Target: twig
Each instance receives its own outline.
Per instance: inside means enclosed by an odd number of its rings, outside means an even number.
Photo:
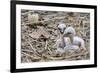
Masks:
[[[21,51],[22,51],[25,52],[23,51],[28,52],[33,52],[33,51],[26,49],[21,49]]]
[[[38,51],[34,48],[33,47],[31,43],[32,42],[29,42],[26,38],[25,40],[30,46],[33,51],[36,55],[41,56]],[[25,36],[28,37],[29,37],[29,35]]]
[[[33,59],[40,59],[40,57],[35,57],[29,54],[23,52],[21,53],[27,56],[32,58]]]
[[[25,39],[28,44],[29,44],[33,51],[36,51],[33,47],[31,43],[32,42],[30,42],[26,39]],[[24,36],[29,37],[29,35],[25,36],[27,35]]]
[[[30,46],[34,52],[35,51],[36,51],[33,47],[31,43],[28,41],[27,41]]]
[[[52,52],[49,47],[47,48],[50,53],[52,53]]]
[[[84,53],[86,54],[81,53],[77,54],[74,54],[70,56],[65,57],[67,58],[72,58],[70,57],[80,56],[88,54],[88,52]]]
[[[66,58],[64,57],[48,57],[49,59],[54,60],[61,60]]]
[[[45,46],[45,50],[46,50],[48,45],[48,41],[46,40]]]
[[[70,56],[64,57],[65,56],[59,57],[57,57],[45,56],[49,59],[54,60],[58,60],[67,59],[72,57],[85,55],[89,53],[87,51],[84,55],[83,53],[78,54],[74,54]]]

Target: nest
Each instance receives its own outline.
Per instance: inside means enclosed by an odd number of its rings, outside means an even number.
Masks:
[[[22,42],[21,45],[21,61],[22,63],[31,62],[51,61],[64,60],[83,60],[88,59],[90,58],[89,47],[89,46],[85,40],[87,50],[83,52],[84,51],[80,51],[68,52],[64,53],[60,55],[61,54],[56,53],[56,49],[58,48],[53,47],[58,37],[57,26],[58,22],[61,21],[65,22],[66,26],[68,24],[74,24],[69,26],[71,26],[75,27],[76,31],[78,28],[78,31],[82,33],[81,36],[83,38],[87,40],[89,40],[89,35],[86,36],[84,30],[85,32],[84,28],[89,31],[89,29],[87,29],[91,26],[83,27],[85,28],[82,27],[86,24],[85,23],[87,24],[87,21],[89,24],[89,16],[86,16],[86,13],[85,15],[80,13],[76,13],[74,16],[74,13],[61,12],[57,12],[39,11],[23,10],[21,12],[21,42]],[[85,17],[81,20],[81,17],[78,17],[80,16]],[[82,21],[81,24],[83,26],[80,26],[80,22],[81,21]],[[66,17],[70,19],[70,20],[67,20]],[[79,26],[76,27],[75,25],[79,25]],[[83,19],[85,18],[88,19],[88,20]],[[31,15],[33,14],[35,13],[35,15]],[[79,33],[76,34],[79,35]],[[71,17],[72,19],[69,18]],[[76,19],[77,17],[77,21]],[[71,20],[71,22],[69,21]]]

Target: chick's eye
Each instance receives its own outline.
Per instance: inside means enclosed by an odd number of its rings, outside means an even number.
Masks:
[[[62,30],[60,28],[57,29]]]
[[[64,30],[66,29],[65,27]]]

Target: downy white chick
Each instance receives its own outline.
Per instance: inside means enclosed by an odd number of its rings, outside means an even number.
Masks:
[[[60,32],[61,33],[57,35],[59,35],[59,39],[57,39],[56,44],[56,49],[57,47],[56,53],[62,54],[63,52],[64,54],[64,49],[65,45],[63,37],[63,34],[66,28],[66,25],[63,23],[59,23],[58,25],[58,29]]]
[[[71,44],[70,45],[66,45],[66,47],[64,47],[64,50],[71,49],[79,49],[86,50],[85,45],[85,44],[84,40],[80,37],[76,36],[76,32],[74,28],[73,27],[69,27],[65,29],[64,33],[64,37],[67,37],[65,39],[69,37],[71,42]],[[68,40],[65,40],[65,44],[68,43]]]

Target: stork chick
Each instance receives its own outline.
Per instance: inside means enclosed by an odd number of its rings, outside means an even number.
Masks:
[[[65,45],[63,37],[63,34],[65,30],[66,26],[64,23],[59,23],[58,25],[58,29],[60,33],[61,34],[57,34],[59,35],[59,39],[57,39],[56,44],[56,49],[57,47],[56,53],[62,54],[63,52],[64,54],[64,49]]]
[[[77,36],[76,37],[76,32],[74,28],[73,27],[69,27],[65,29],[64,33],[64,37],[67,37],[65,38],[69,37],[71,42],[71,47],[74,49],[78,49],[81,48],[79,49],[86,50],[85,45],[85,43],[83,39]],[[67,46],[63,49],[68,49],[66,47],[68,46],[66,45]],[[67,39],[66,42],[64,43],[67,43]],[[79,47],[80,48],[78,48],[78,47]]]
[[[63,48],[64,48],[65,43],[64,45],[64,43],[63,34],[66,28],[66,25],[63,23],[59,23],[58,26],[58,30],[60,31],[59,35],[58,33],[59,39],[56,41],[60,43],[59,46]],[[57,42],[57,44],[58,44],[58,43]]]

